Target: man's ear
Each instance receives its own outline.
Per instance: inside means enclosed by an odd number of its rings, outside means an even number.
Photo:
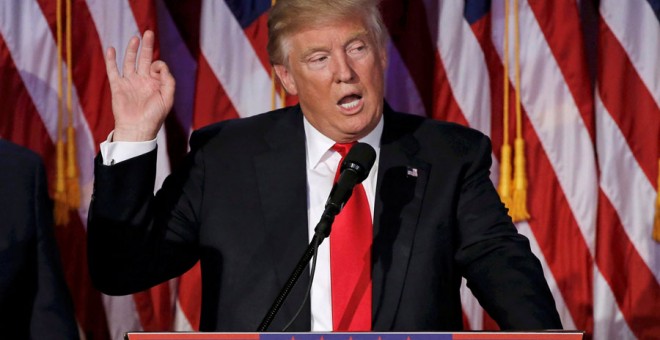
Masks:
[[[293,76],[289,71],[284,65],[273,65],[274,69],[277,75],[285,89],[290,95],[297,95],[298,93],[296,85]]]
[[[388,65],[388,58],[386,49],[384,47],[379,49],[379,57],[381,60],[382,66],[384,70],[386,70]]]

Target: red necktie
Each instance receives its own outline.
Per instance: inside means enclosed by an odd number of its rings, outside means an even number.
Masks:
[[[372,293],[371,270],[372,220],[366,193],[361,183],[354,188],[352,195],[335,219],[330,236],[330,246],[332,301],[333,331],[371,331],[371,315]],[[337,174],[346,155],[354,143],[350,144],[337,143],[332,148],[343,156],[339,164]]]

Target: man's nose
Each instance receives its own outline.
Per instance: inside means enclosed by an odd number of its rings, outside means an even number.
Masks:
[[[335,62],[334,71],[335,81],[339,83],[342,82],[350,82],[354,80],[356,76],[350,61],[346,55],[340,55],[339,57],[333,58]]]

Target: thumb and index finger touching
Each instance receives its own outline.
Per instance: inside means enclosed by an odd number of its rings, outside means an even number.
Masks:
[[[160,90],[166,100],[171,101],[167,105],[172,105],[174,95],[175,87],[175,80],[173,76],[172,76],[166,63],[159,60],[154,62],[150,66],[150,73],[151,77],[159,80],[160,84]]]
[[[155,37],[152,31],[147,30],[142,37],[142,44],[137,36],[132,37],[128,42],[120,72],[117,60],[117,53],[114,47],[108,48],[105,56],[106,68],[112,96],[112,107],[115,118],[115,128],[116,136],[121,134],[118,129],[122,132],[126,129],[125,137],[134,139],[145,138],[141,134],[128,136],[134,130],[147,131],[150,137],[156,133],[173,104],[175,81],[164,61],[153,61]]]

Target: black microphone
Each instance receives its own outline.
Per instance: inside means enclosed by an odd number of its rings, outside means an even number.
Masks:
[[[315,233],[308,247],[269,310],[264,317],[257,330],[259,332],[265,332],[271,323],[300,276],[309,263],[310,259],[314,258],[310,277],[305,298],[294,316],[286,326],[284,331],[290,326],[300,313],[309,295],[315,271],[317,249],[324,239],[329,236],[334,218],[341,210],[350,197],[355,186],[367,178],[376,158],[375,150],[369,145],[365,143],[357,143],[349,151],[341,165],[339,179],[332,189],[321,218],[315,229]]]
[[[320,220],[315,229],[315,235],[322,238],[328,237],[331,231],[331,227],[335,217],[341,210],[352,194],[353,188],[367,178],[376,158],[375,150],[368,144],[364,143],[356,143],[347,154],[341,165],[339,178],[333,187],[326,203],[325,208]]]

